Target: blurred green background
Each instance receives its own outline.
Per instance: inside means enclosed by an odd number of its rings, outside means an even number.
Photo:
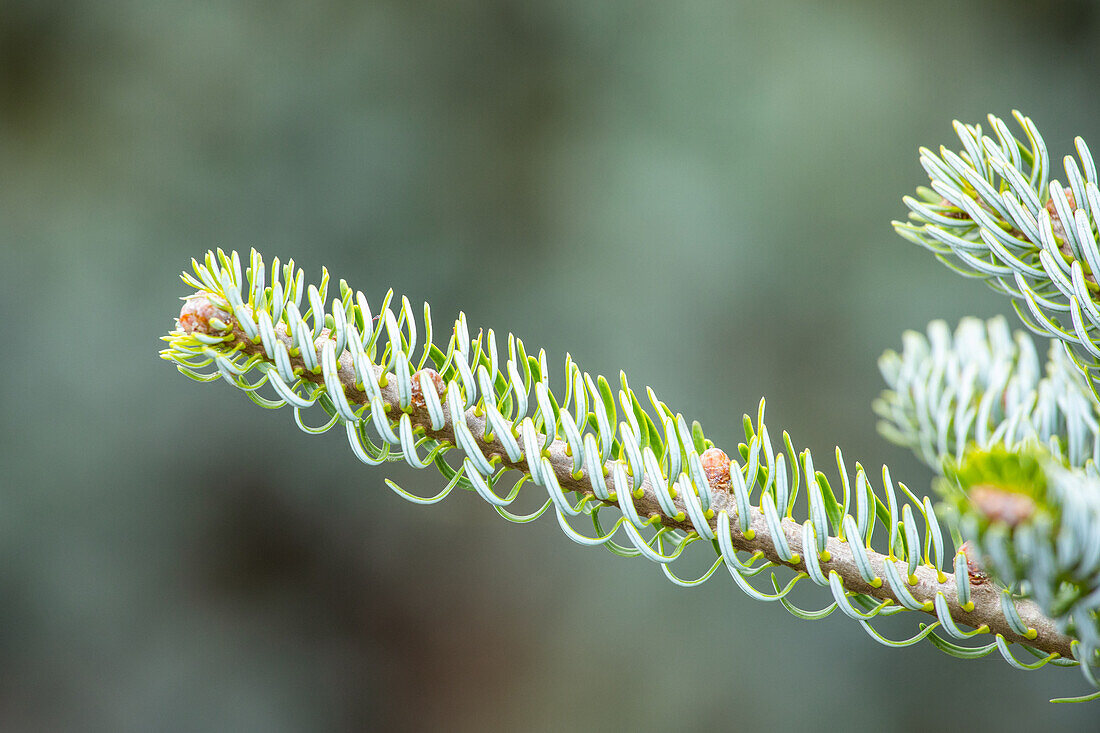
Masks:
[[[954,143],[950,122],[1021,109],[1038,123],[1057,161],[1077,134],[1100,146],[1100,17],[1093,2],[716,2],[248,2],[0,1],[0,332],[5,360],[0,526],[0,726],[5,730],[195,731],[752,729],[930,730],[963,720],[967,729],[1094,729],[1097,706],[1049,706],[1047,698],[1085,690],[1077,670],[1014,671],[997,658],[963,663],[927,647],[887,650],[842,617],[809,624],[746,597],[721,573],[694,591],[673,587],[653,565],[570,544],[552,519],[514,527],[465,492],[432,509],[407,505],[382,484],[386,475],[424,494],[440,487],[434,473],[361,467],[339,435],[303,436],[287,411],[263,412],[225,384],[195,385],[156,356],[185,292],[177,273],[211,246],[296,258],[314,279],[322,264],[376,301],[389,286],[431,306],[442,331],[461,308],[473,326],[516,332],[560,369],[567,350],[590,373],[626,372],[728,447],[765,394],[770,424],[829,463],[833,446],[926,492],[931,473],[876,435],[869,404],[881,388],[875,358],[932,319],[1010,312],[1008,301],[951,273],[890,231],[904,195],[924,181],[916,147]]]

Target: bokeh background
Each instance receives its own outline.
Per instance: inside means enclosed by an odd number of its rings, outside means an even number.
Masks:
[[[431,304],[442,330],[461,308],[474,326],[519,334],[559,368],[567,351],[591,373],[627,372],[728,447],[737,441],[741,417],[767,395],[769,424],[829,461],[833,446],[926,492],[930,471],[876,436],[870,403],[881,388],[875,358],[931,319],[1009,313],[1009,304],[979,284],[958,279],[888,226],[905,213],[900,198],[924,181],[915,150],[953,142],[950,122],[1021,109],[1036,120],[1057,160],[1078,134],[1100,146],[1100,13],[1086,0],[951,2],[526,2],[522,0],[262,3],[0,0],[0,332],[5,374],[0,383],[0,729],[159,731],[820,729],[919,731],[964,722],[966,729],[1096,729],[1096,706],[1049,706],[1047,698],[1085,690],[1077,670],[1014,671],[997,658],[963,663],[926,647],[886,650],[841,617],[809,624],[744,596],[721,574],[694,591],[673,587],[653,565],[570,544],[551,519],[514,527],[464,492],[431,509],[407,505],[383,485],[385,475],[423,493],[439,487],[437,475],[361,467],[338,435],[303,436],[287,411],[263,412],[225,384],[195,385],[156,357],[184,291],[177,273],[211,246],[296,258],[315,278],[322,263],[376,300],[389,287]]]

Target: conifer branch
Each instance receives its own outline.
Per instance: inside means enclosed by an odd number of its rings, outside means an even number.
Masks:
[[[327,271],[318,287],[303,288],[302,271],[273,262],[268,286],[262,259],[253,251],[245,284],[238,257],[218,251],[183,277],[193,288],[162,355],[190,376],[205,382],[222,377],[265,407],[292,405],[299,427],[317,433],[342,423],[356,457],[371,465],[399,458],[418,468],[435,465],[449,482],[440,494],[423,499],[387,482],[401,496],[420,503],[435,503],[459,486],[475,491],[510,521],[525,521],[551,509],[570,540],[654,560],[675,583],[694,586],[724,566],[743,591],[761,600],[778,601],[801,618],[822,618],[838,608],[884,645],[903,646],[926,638],[955,656],[982,656],[996,650],[1018,667],[1007,643],[1016,643],[1039,658],[1028,668],[1094,659],[1095,646],[1080,648],[1079,641],[1034,601],[980,576],[966,554],[958,553],[945,574],[943,532],[933,504],[900,484],[902,502],[885,467],[881,495],[877,497],[859,464],[852,481],[838,448],[836,459],[843,493],[839,500],[807,449],[797,455],[784,432],[784,450],[774,450],[760,407],[755,424],[745,416],[746,440],[733,460],[646,390],[655,415],[645,410],[621,373],[622,388],[615,395],[603,377],[592,378],[566,357],[566,399],[558,400],[550,390],[545,354],[529,358],[520,340],[508,337],[508,359],[500,360],[493,331],[470,338],[464,316],[459,315],[445,352],[433,345],[430,315],[425,305],[420,359],[414,361],[419,336],[413,311],[406,298],[395,315],[387,294],[376,320],[365,297],[343,284],[326,315]],[[907,611],[928,613],[936,619],[908,640],[889,642],[870,626],[874,618]],[[699,579],[683,580],[669,570],[673,561],[699,539],[710,541],[718,557]],[[829,590],[833,603],[819,611],[798,610],[785,596],[806,577]],[[521,517],[507,511],[525,486],[541,485],[549,497],[540,511]],[[774,571],[767,573],[773,591],[760,591],[749,580],[779,566],[796,573],[783,587]],[[331,416],[322,428],[308,428],[301,414],[317,403]],[[580,533],[570,521],[587,517],[596,529],[595,537]],[[508,470],[523,476],[506,494],[497,491]],[[968,648],[955,642],[991,633],[993,642]],[[611,507],[619,510],[613,526],[605,531],[599,513]],[[806,520],[795,519],[796,500],[804,484]],[[275,394],[274,400],[256,394],[266,383]],[[445,459],[451,454],[462,459],[456,468]],[[304,316],[298,310],[304,298],[310,307]],[[872,548],[885,538],[885,552]]]
[[[1074,139],[1078,157],[1064,157],[1065,184],[1049,178],[1052,166],[1043,138],[1029,117],[1013,112],[1027,140],[1017,139],[1002,120],[990,114],[988,118],[994,137],[983,135],[980,125],[953,124],[963,147],[958,153],[941,146],[940,156],[923,147],[919,158],[929,177],[931,188],[918,188],[916,197],[904,198],[910,210],[910,222],[893,222],[899,235],[932,251],[947,266],[965,276],[985,279],[995,290],[1009,295],[1020,318],[1035,333],[1064,342],[1076,364],[1087,376],[1095,394],[1100,380],[1100,309],[1097,276],[1100,271],[1100,192],[1096,165],[1083,138]]]

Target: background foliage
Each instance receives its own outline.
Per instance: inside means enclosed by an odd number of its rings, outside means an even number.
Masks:
[[[719,445],[735,443],[742,415],[767,394],[769,422],[824,456],[838,443],[850,462],[889,463],[896,478],[925,491],[931,472],[874,434],[878,354],[932,319],[1009,313],[1008,300],[960,279],[890,231],[903,197],[924,180],[915,149],[955,143],[950,118],[971,122],[1017,107],[1034,118],[1057,160],[1077,135],[1100,142],[1094,70],[1100,60],[1100,16],[1090,2],[934,2],[888,12],[870,2],[712,3],[444,2],[229,4],[0,2],[0,248],[0,334],[8,357],[0,454],[0,718],[6,728],[306,730],[437,725],[465,729],[767,724],[781,711],[790,726],[867,708],[903,731],[966,715],[972,726],[1076,725],[1095,719],[1093,706],[1047,706],[1046,698],[1076,691],[1078,671],[1023,674],[996,660],[962,663],[927,647],[886,651],[844,621],[807,624],[745,598],[728,582],[678,590],[648,566],[564,543],[554,522],[513,528],[473,497],[457,495],[435,512],[406,505],[382,486],[383,471],[363,471],[339,439],[304,439],[289,420],[251,409],[223,409],[236,391],[196,388],[155,358],[178,304],[177,274],[195,253],[217,245],[296,257],[314,277],[322,262],[376,299],[388,287],[431,302],[441,323],[463,308],[471,325],[516,332],[559,363],[567,349],[591,373],[628,374],[701,423]],[[390,474],[407,486],[435,479],[392,467]]]

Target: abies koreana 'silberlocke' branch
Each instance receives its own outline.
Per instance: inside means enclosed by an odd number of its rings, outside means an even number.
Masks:
[[[1078,158],[1064,157],[1065,181],[1049,180],[1052,165],[1042,137],[1032,121],[1016,111],[1014,115],[1024,134],[1024,141],[1016,137],[1002,119],[989,115],[992,137],[982,134],[981,126],[953,123],[963,147],[957,153],[942,147],[939,155],[922,147],[919,158],[930,179],[930,186],[917,189],[918,197],[905,197],[911,220],[893,224],[900,235],[934,252],[938,259],[965,276],[985,279],[994,289],[1009,295],[1019,316],[1034,332],[1062,343],[1096,390],[1100,372],[1100,306],[1097,302],[1100,247],[1096,224],[1100,221],[1100,195],[1096,166],[1084,139],[1075,139]]]
[[[980,573],[990,572],[997,582],[1026,591],[1057,624],[1077,637],[1084,658],[1100,644],[1097,608],[1100,598],[1100,484],[1095,461],[1100,448],[1097,408],[1087,382],[1060,344],[1053,343],[1043,378],[1029,337],[1017,331],[1013,340],[1002,317],[986,322],[965,318],[952,336],[943,321],[930,323],[928,336],[907,332],[903,353],[886,352],[879,364],[890,388],[874,405],[883,420],[880,429],[887,438],[912,449],[936,471],[948,474],[938,485],[952,510],[946,518],[967,541],[967,555],[980,558]]]
[[[1049,615],[1062,608],[1010,571],[1021,569],[1012,537],[1030,531],[1033,541],[1058,541],[1062,524],[1041,521],[1070,501],[1059,470],[1076,479],[1064,453],[1080,454],[1072,440],[1062,448],[1061,431],[1021,394],[998,399],[952,433],[946,410],[967,414],[979,391],[944,395],[927,425],[925,396],[884,396],[883,408],[900,439],[910,427],[920,433],[909,443],[925,455],[954,454],[960,431],[978,447],[959,456],[945,508],[981,541],[981,553],[963,547],[948,555],[936,505],[893,481],[884,467],[878,493],[859,463],[850,472],[838,448],[836,486],[818,469],[808,449],[797,454],[785,432],[777,449],[763,420],[763,401],[754,421],[744,416],[745,440],[730,458],[647,389],[648,411],[620,373],[621,389],[583,372],[566,356],[563,397],[552,392],[545,354],[530,356],[520,341],[509,335],[504,356],[491,329],[472,338],[461,314],[442,349],[435,345],[428,306],[419,322],[407,298],[398,305],[388,293],[374,312],[365,296],[340,281],[338,297],[328,301],[328,273],[308,288],[293,261],[267,267],[255,251],[244,274],[237,253],[207,253],[183,279],[192,289],[161,355],[201,382],[223,378],[263,407],[292,406],[297,425],[311,434],[342,426],[356,458],[370,465],[400,459],[419,469],[435,465],[446,483],[436,495],[420,497],[386,481],[398,495],[421,504],[440,501],[458,486],[475,492],[506,519],[523,522],[550,510],[568,538],[585,545],[602,545],[619,554],[643,556],[657,563],[674,583],[694,586],[724,567],[738,586],[755,599],[778,602],[800,618],[817,619],[839,610],[885,645],[902,646],[926,639],[954,656],[979,657],[997,650],[1013,666],[1080,665],[1091,681],[1095,630],[1081,634],[1082,619],[1094,620],[1086,603],[1084,615]],[[871,625],[880,617],[915,611],[930,618],[911,638],[888,640]],[[716,557],[701,577],[686,580],[673,573],[672,562],[701,539]],[[830,604],[814,612],[795,607],[786,596],[806,578],[826,591]],[[522,491],[546,493],[540,510],[523,516],[509,511]],[[1009,480],[1022,470],[1045,477],[1042,494],[1029,495]],[[994,445],[988,431],[1025,442],[1017,460]],[[308,427],[302,416],[316,404],[329,416],[320,427]],[[983,394],[1009,394],[999,376],[980,385]],[[1009,644],[1035,657],[1030,663],[1019,662]],[[1087,559],[1099,548],[1067,548]],[[979,492],[984,504],[966,499]]]
[[[1094,661],[1100,642],[1100,485],[1098,423],[1100,419],[1100,191],[1097,167],[1083,138],[1075,139],[1076,155],[1063,158],[1064,182],[1049,180],[1053,169],[1043,139],[1030,119],[1014,112],[1025,139],[1017,138],[1002,120],[989,115],[990,135],[983,135],[980,126],[954,123],[962,149],[921,150],[920,160],[930,178],[930,188],[918,189],[918,198],[906,197],[910,221],[894,223],[900,235],[934,252],[939,260],[963,275],[985,279],[995,290],[1008,294],[1023,323],[1052,342],[1046,378],[1035,382],[1034,359],[1023,345],[1014,378],[1005,358],[1016,353],[1001,337],[992,360],[958,341],[969,341],[960,327],[955,351],[970,362],[967,373],[929,352],[924,358],[884,357],[884,374],[907,386],[885,394],[878,411],[887,419],[887,436],[911,446],[934,467],[938,458],[948,478],[940,484],[948,502],[961,516],[956,527],[998,582],[1023,591],[1080,644],[1079,659]],[[1012,435],[1025,421],[1049,448],[1038,462]],[[967,458],[964,446],[972,439],[980,447],[1001,446]],[[987,422],[1000,409],[1005,421],[992,430]],[[1093,686],[1099,686],[1089,663],[1082,666]],[[995,485],[1009,500],[991,498],[990,487]],[[942,325],[932,340],[944,342]],[[961,390],[949,385],[953,372]],[[973,371],[986,374],[975,383]]]

